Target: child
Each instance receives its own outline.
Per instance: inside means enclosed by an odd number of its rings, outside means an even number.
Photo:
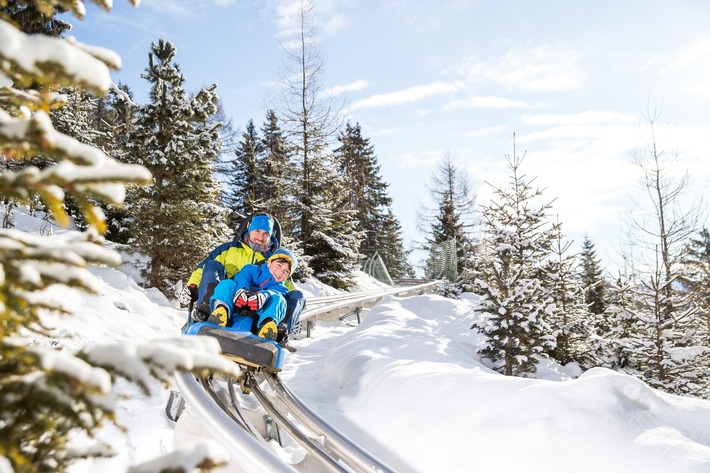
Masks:
[[[296,257],[287,249],[276,249],[265,264],[256,265],[250,264],[246,265],[231,279],[224,279],[218,283],[210,300],[211,312],[208,322],[223,326],[230,326],[232,314],[238,309],[248,309],[255,312],[258,317],[256,335],[262,338],[276,340],[278,324],[284,319],[286,308],[286,303],[284,295],[290,291],[283,282],[296,270]]]

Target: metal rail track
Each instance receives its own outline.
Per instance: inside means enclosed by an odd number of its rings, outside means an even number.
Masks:
[[[273,390],[276,398],[286,406],[289,412],[309,429],[323,439],[324,445],[355,471],[370,472],[395,472],[390,467],[373,456],[341,433],[337,431],[326,422],[306,405],[274,374],[266,374],[266,379]]]
[[[395,473],[393,469],[373,456],[327,423],[299,399],[274,373],[257,373],[252,369],[245,369],[239,379],[231,378],[226,381],[231,402],[225,402],[214,389],[213,383],[205,378],[196,378],[191,373],[181,372],[176,375],[177,384],[185,400],[199,419],[203,420],[211,434],[239,459],[239,467],[248,473],[298,472],[294,467],[281,460],[240,408],[235,387],[246,393],[252,393],[261,406],[276,422],[280,429],[284,431],[307,452],[311,459],[321,467],[323,472],[342,473]],[[428,282],[418,286],[323,297],[309,299],[308,303],[318,306],[303,312],[302,318],[315,317],[318,313],[349,305],[355,306],[393,294],[423,290],[437,282]],[[259,387],[263,379],[270,385],[272,392],[266,393]]]
[[[188,373],[179,373],[176,378],[179,387],[197,417],[204,421],[211,434],[239,459],[239,467],[248,472],[293,472],[298,470],[280,459],[259,432],[241,412],[234,387],[244,385],[255,397],[265,412],[275,420],[281,430],[302,447],[321,468],[323,472],[336,473],[363,473],[367,472],[394,473],[393,469],[375,458],[328,424],[298,399],[276,375],[256,375],[251,371],[244,371],[245,381],[236,379],[227,380],[231,402],[227,403],[214,389],[212,383],[206,378],[197,378]],[[264,377],[274,389],[273,393],[266,393],[259,386]],[[286,407],[278,407],[279,402]]]

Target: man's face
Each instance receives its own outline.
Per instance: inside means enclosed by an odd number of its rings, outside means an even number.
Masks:
[[[250,232],[249,237],[250,240],[258,245],[263,246],[267,246],[269,241],[270,235],[267,231],[258,229]]]
[[[269,270],[274,278],[276,282],[282,282],[288,278],[290,270],[289,264],[283,260],[277,259],[267,263]]]

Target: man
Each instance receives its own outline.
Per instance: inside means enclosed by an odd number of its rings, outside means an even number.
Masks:
[[[187,305],[192,302],[197,304],[192,316],[193,320],[205,321],[210,315],[209,301],[218,283],[225,279],[232,279],[246,264],[257,264],[266,260],[279,246],[279,240],[273,235],[275,220],[266,213],[259,213],[247,218],[240,228],[246,227],[245,231],[238,231],[235,240],[219,245],[202,261],[191,275],[179,298],[180,305]],[[277,341],[285,347],[288,341],[288,335],[298,324],[305,301],[303,293],[296,289],[290,277],[285,283],[289,290],[285,297],[287,306],[285,320],[278,326],[279,336]]]

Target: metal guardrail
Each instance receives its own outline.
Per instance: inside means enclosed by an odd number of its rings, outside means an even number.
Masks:
[[[394,295],[413,292],[422,292],[436,285],[441,284],[439,280],[435,280],[411,286],[397,287],[387,289],[366,291],[308,298],[306,301],[306,307],[300,315],[300,320],[306,320],[334,310],[348,307],[352,308],[361,307],[367,302],[374,303],[388,295]]]

